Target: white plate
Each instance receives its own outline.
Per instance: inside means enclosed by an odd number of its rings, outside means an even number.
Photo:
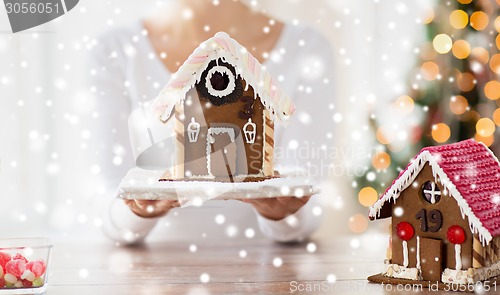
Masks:
[[[158,181],[165,172],[161,170],[147,170],[139,168],[132,168],[123,179],[118,189],[117,197],[124,199],[131,199],[154,200],[168,199],[184,201],[219,199],[267,198],[278,197],[297,197],[313,195],[319,192],[319,188],[312,180],[307,178],[303,173],[289,172],[285,174],[281,173],[282,177],[256,182],[240,182],[236,183],[207,181]]]

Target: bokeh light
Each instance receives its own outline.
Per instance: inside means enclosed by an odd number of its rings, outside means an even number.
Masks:
[[[360,204],[366,207],[372,206],[377,200],[378,196],[377,192],[374,188],[370,187],[364,187],[359,191],[358,196],[358,200]]]
[[[367,229],[368,225],[368,221],[367,217],[363,214],[355,214],[349,218],[349,224],[348,222],[349,229],[354,233],[358,233],[356,234],[362,233]]]
[[[441,54],[445,54],[449,52],[451,50],[452,46],[452,41],[451,37],[446,34],[439,34],[433,38],[433,46],[436,51]]]
[[[398,111],[401,114],[405,115],[409,114],[413,111],[414,107],[414,102],[412,98],[406,95],[404,95],[399,97],[398,97],[395,102],[395,106]]]
[[[487,98],[491,100],[495,100],[500,98],[500,82],[499,82],[495,80],[490,80],[492,81],[487,82],[484,88],[484,92]]]
[[[468,22],[468,16],[466,12],[462,10],[456,10],[451,13],[449,18],[451,26],[455,28],[456,29],[461,29],[467,26]]]
[[[490,146],[494,143],[494,136],[492,135],[485,137],[481,136],[478,134],[476,134],[474,138],[477,142],[481,142],[485,144],[485,145],[489,147]]]
[[[500,54],[496,54],[492,56],[489,63],[490,63],[490,67],[492,71],[498,74],[500,74]]]
[[[431,81],[436,79],[439,74],[439,67],[436,63],[432,61],[428,61],[428,62],[423,63],[421,67],[421,73],[424,79],[428,81]]]
[[[386,154],[388,153],[381,151],[383,152],[379,152],[373,156],[372,161],[372,163],[373,167],[379,170],[383,170],[387,169],[390,165],[391,161],[389,154]]]
[[[498,126],[500,126],[500,108],[498,108],[494,111],[493,115],[493,119],[494,123]]]
[[[468,4],[472,2],[472,0],[457,0],[459,3],[464,4]]]
[[[495,124],[491,119],[487,118],[481,118],[476,124],[476,133],[482,137],[486,137],[490,136],[494,133],[495,129]]]
[[[481,11],[475,11],[470,17],[470,26],[477,30],[482,30],[486,28],[489,22],[489,18],[487,14],[485,12]]]
[[[471,54],[475,59],[484,64],[487,64],[489,60],[489,51],[484,48],[480,47],[476,47],[472,49]]]
[[[459,59],[464,59],[468,57],[471,51],[471,48],[468,42],[464,40],[459,40],[455,42],[452,47],[452,51],[454,56]]]
[[[379,127],[376,132],[376,137],[377,139],[380,143],[385,145],[390,143],[390,141],[388,137],[386,136],[387,132],[385,127],[381,126],[383,127]]]
[[[421,47],[420,52],[420,56],[425,60],[433,60],[436,58],[437,54],[437,53],[434,49],[432,43],[428,42],[425,42]]]
[[[475,77],[470,73],[466,72],[464,73],[462,73],[458,76],[457,83],[459,89],[464,92],[468,92],[471,91],[474,87],[476,83]]]
[[[424,13],[423,14],[423,19],[422,23],[425,24],[429,24],[434,20],[435,16],[435,13],[433,8],[429,7],[427,8],[426,8]]]
[[[432,137],[435,141],[439,143],[443,143],[447,141],[450,137],[451,133],[450,128],[444,123],[439,123],[432,126]]]
[[[495,42],[498,50],[500,50],[500,35],[499,33],[496,37]]]
[[[449,105],[450,109],[454,114],[459,115],[463,114],[467,110],[468,104],[468,102],[466,98],[460,95],[456,95],[458,96],[453,96],[450,100],[450,101]]]

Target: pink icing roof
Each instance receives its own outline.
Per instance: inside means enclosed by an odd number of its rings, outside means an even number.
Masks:
[[[447,145],[427,147],[423,149],[401,173],[398,177],[375,204],[370,212],[370,217],[375,218],[383,205],[388,200],[399,197],[399,193],[410,185],[401,178],[413,178],[412,181],[426,162],[430,162],[434,175],[438,177],[443,185],[457,201],[463,213],[469,217],[472,230],[477,229],[480,235],[483,227],[492,237],[500,235],[500,163],[493,153],[483,144],[471,139]],[[489,238],[483,234],[487,241]]]

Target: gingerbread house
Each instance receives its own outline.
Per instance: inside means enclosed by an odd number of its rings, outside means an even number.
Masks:
[[[424,148],[409,164],[375,204],[371,208],[369,214],[370,220],[392,217],[391,249],[384,277],[415,281],[427,281],[458,284],[470,284],[500,275],[500,166],[497,157],[483,144],[470,139],[458,143]]]
[[[273,160],[274,140],[274,119],[287,122],[294,110],[293,103],[262,65],[241,45],[225,33],[219,32],[213,37],[204,42],[194,51],[173,76],[154,102],[151,108],[163,123],[174,121],[176,137],[176,155],[174,173],[174,179],[207,179],[225,181],[244,181],[264,179],[274,176]]]

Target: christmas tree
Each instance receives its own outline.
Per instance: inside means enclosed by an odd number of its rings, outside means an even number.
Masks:
[[[410,72],[408,78],[409,92],[405,95],[395,98],[390,110],[397,113],[397,119],[390,120],[374,116],[371,122],[380,149],[373,156],[365,175],[357,180],[359,190],[358,199],[363,206],[371,205],[415,155],[425,146],[455,142],[466,139],[474,138],[488,146],[500,156],[500,139],[495,131],[500,124],[500,50],[500,0],[478,0],[438,1],[431,14],[424,21],[427,41],[417,48],[418,61],[414,70]]]

